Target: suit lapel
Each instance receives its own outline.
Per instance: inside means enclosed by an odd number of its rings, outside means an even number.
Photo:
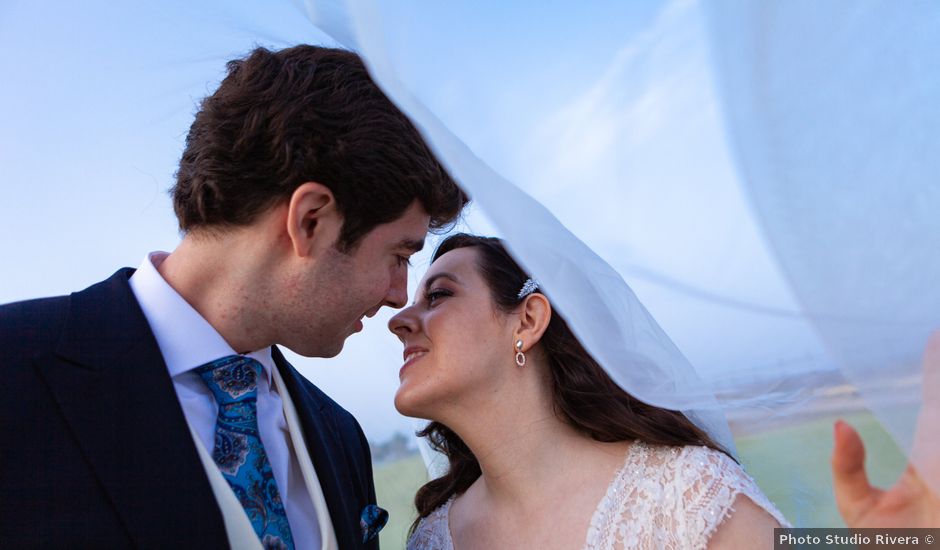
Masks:
[[[36,363],[90,464],[136,544],[141,547],[222,547],[227,545],[224,525],[158,346],[128,284],[132,270],[122,270],[107,280],[70,297],[69,317],[55,353],[38,357]]]
[[[322,398],[308,389],[302,375],[287,362],[277,347],[272,347],[272,356],[289,392],[303,429],[303,433],[331,516],[339,548],[345,549],[361,547],[361,536],[359,528],[359,512],[356,499],[351,493],[357,489],[351,478],[342,443],[329,406]]]

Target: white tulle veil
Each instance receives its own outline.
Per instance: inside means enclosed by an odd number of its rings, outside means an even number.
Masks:
[[[34,183],[42,200],[69,202],[70,195],[50,197],[43,181],[95,177],[74,167],[95,165],[162,174],[172,174],[189,112],[171,98],[203,96],[221,75],[226,61],[261,43],[277,47],[303,42],[345,46],[361,53],[378,84],[415,123],[446,167],[473,198],[469,228],[503,237],[519,262],[539,279],[580,340],[621,387],[650,404],[682,410],[720,442],[735,448],[726,418],[771,422],[801,414],[809,402],[823,400],[836,410],[863,406],[873,411],[904,453],[915,458],[939,489],[938,454],[930,437],[914,437],[919,416],[923,435],[940,419],[932,401],[921,406],[925,380],[919,360],[928,335],[940,326],[940,5],[933,2],[787,3],[666,1],[654,3],[528,4],[452,4],[309,0],[302,3],[117,5],[101,2],[63,7],[55,14],[18,2],[0,9],[3,74],[26,74],[25,64],[48,63],[48,75],[8,81],[10,121],[3,132],[0,165],[34,163],[44,179]],[[106,147],[97,158],[70,158],[71,143],[95,139],[133,141],[142,153],[132,161],[109,157]],[[78,130],[56,136],[33,129],[36,118],[51,111]],[[115,224],[172,223],[170,214],[137,220],[116,215]]]
[[[683,410],[721,442],[734,447],[721,411],[742,406],[783,406],[803,400],[799,390],[781,395],[732,384],[720,384],[704,378],[684,357],[616,271],[526,191],[526,184],[544,193],[546,203],[565,200],[565,193],[588,193],[600,218],[614,228],[632,227],[624,202],[654,187],[632,179],[630,162],[653,140],[675,139],[675,157],[658,159],[662,193],[675,203],[676,223],[705,187],[726,194],[729,179],[748,202],[742,209],[720,207],[750,219],[755,240],[761,241],[775,279],[769,289],[784,306],[736,289],[711,290],[708,278],[684,273],[680,284],[659,269],[650,277],[745,314],[757,313],[789,322],[788,332],[805,332],[796,360],[771,365],[779,382],[806,374],[825,387],[851,383],[905,451],[911,452],[920,399],[920,354],[929,333],[940,325],[940,292],[935,285],[940,268],[940,184],[937,180],[940,127],[940,57],[935,46],[940,24],[937,6],[929,4],[844,6],[799,2],[784,5],[725,2],[707,7],[683,0],[663,4],[640,31],[599,21],[618,21],[616,6],[593,6],[588,26],[563,9],[509,10],[498,26],[504,36],[492,37],[493,20],[472,16],[499,12],[468,9],[456,14],[383,6],[366,0],[346,2],[345,18],[323,17],[314,5],[311,20],[361,51],[384,89],[419,126],[435,150],[525,266],[545,284],[581,341],[624,389],[655,405]],[[532,98],[522,116],[473,95],[474,81],[512,74],[499,89],[507,96]],[[583,59],[605,58],[610,65],[595,79],[580,86],[551,80],[564,77],[569,47]],[[708,137],[728,143],[714,152],[734,160],[704,162],[701,174],[681,173],[667,163],[701,162],[687,146],[709,148]],[[515,114],[513,122],[498,121],[486,136],[462,130],[461,110],[489,118]],[[448,57],[430,85],[422,68],[435,63],[414,53],[443,47]],[[590,40],[580,33],[604,32],[596,27],[627,29],[619,41]],[[421,43],[408,27],[435,24],[442,39]],[[685,134],[656,124],[676,115],[688,115]],[[576,90],[556,100],[539,98],[552,83]],[[482,158],[467,144],[501,140],[511,154],[484,145]],[[730,331],[720,337],[732,356],[737,342]],[[506,165],[520,187],[491,168]],[[682,254],[683,244],[662,239],[661,246]],[[699,84],[702,90],[656,89],[654,85],[680,87]],[[499,43],[496,53],[479,41]],[[706,224],[710,216],[692,212]]]

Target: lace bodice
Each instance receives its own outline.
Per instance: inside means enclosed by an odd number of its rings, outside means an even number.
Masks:
[[[776,519],[783,526],[791,526],[739,465],[722,453],[703,447],[692,446],[680,447],[654,446],[638,442],[630,447],[623,466],[617,473],[594,513],[586,537],[584,550],[669,549],[705,550],[709,539],[721,522],[733,512],[733,504],[738,495],[746,496]],[[449,528],[449,510],[453,498],[421,521],[407,544],[407,550],[454,550]]]

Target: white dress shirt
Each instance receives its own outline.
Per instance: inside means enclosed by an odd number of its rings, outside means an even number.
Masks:
[[[206,320],[167,283],[156,269],[169,254],[163,252],[155,252],[148,255],[130,279],[130,285],[156,339],[187,421],[207,450],[213,450],[218,406],[212,393],[193,369],[222,357],[238,354]],[[270,347],[245,354],[261,363],[263,370],[257,384],[257,410],[259,433],[283,501],[296,549],[321,549],[321,535],[316,512],[296,457],[291,450],[290,434],[283,410],[283,403],[272,381],[274,366]]]

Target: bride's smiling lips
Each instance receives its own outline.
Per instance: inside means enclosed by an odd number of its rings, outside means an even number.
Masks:
[[[409,346],[404,349],[403,354],[404,363],[400,370],[399,375],[401,376],[402,372],[408,367],[429,352],[426,348],[415,346]]]

